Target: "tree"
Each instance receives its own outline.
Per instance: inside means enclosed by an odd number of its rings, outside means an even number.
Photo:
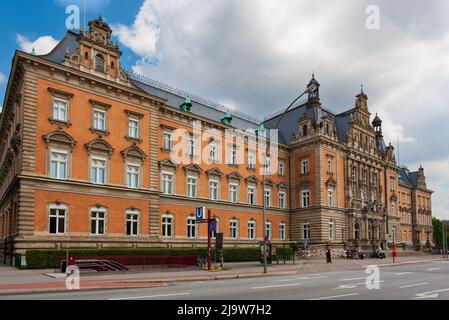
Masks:
[[[443,240],[442,242],[443,236],[442,232],[443,228],[443,222],[445,223],[446,229],[447,230],[449,226],[449,223],[446,221],[441,221],[437,218],[433,217],[432,221],[433,225],[433,235],[435,244],[437,248],[441,248],[442,249],[443,245],[442,247]],[[449,237],[449,235],[447,235],[446,243],[448,243]]]

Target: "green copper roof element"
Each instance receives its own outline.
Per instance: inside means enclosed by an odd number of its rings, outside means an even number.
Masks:
[[[37,54],[35,49],[33,46],[31,53],[32,55],[36,56]]]
[[[256,135],[262,134],[265,134],[266,129],[265,128],[262,122],[256,130],[255,129]]]
[[[232,115],[230,111],[229,110],[226,114],[226,116],[222,119],[221,120],[222,123],[226,125],[231,125],[232,119],[233,119]]]
[[[190,112],[192,107],[192,102],[190,98],[188,97],[186,97],[185,102],[179,107],[184,111],[186,111]]]

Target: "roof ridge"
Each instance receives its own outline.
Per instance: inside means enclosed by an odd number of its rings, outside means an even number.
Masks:
[[[233,116],[240,118],[258,125],[262,122],[261,120],[238,111],[231,107],[227,107],[212,100],[207,98],[205,98],[174,86],[163,82],[142,74],[137,73],[131,70],[127,70],[126,73],[129,78],[135,81],[140,82],[147,85],[155,87],[159,89],[179,96],[183,98],[189,97],[192,100],[203,105],[217,110],[225,113],[227,112],[231,112]]]

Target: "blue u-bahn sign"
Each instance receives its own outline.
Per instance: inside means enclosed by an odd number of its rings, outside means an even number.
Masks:
[[[196,208],[196,219],[197,221],[201,221],[206,219],[206,208],[204,207],[200,207]]]

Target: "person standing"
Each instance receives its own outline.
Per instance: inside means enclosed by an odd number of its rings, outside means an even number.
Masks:
[[[327,263],[332,263],[331,258],[331,252],[329,248],[326,253],[326,257]]]

